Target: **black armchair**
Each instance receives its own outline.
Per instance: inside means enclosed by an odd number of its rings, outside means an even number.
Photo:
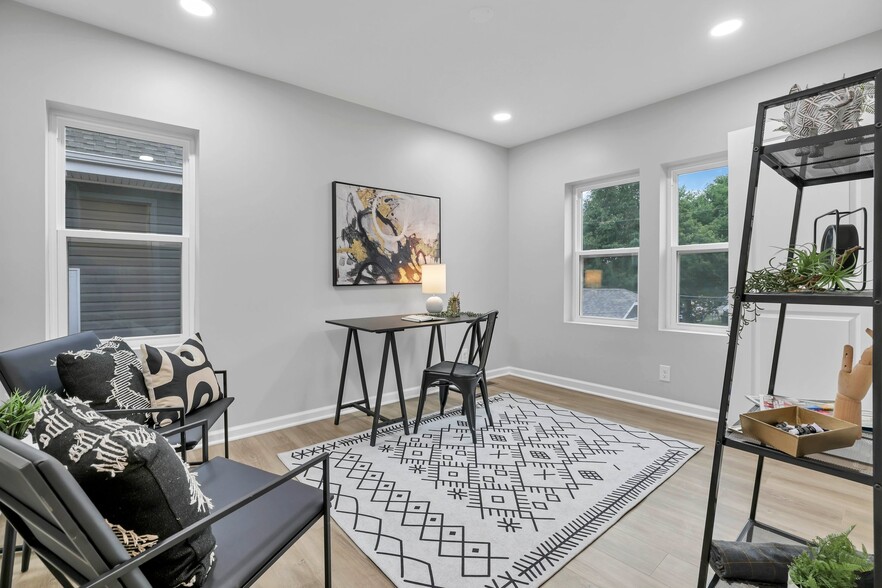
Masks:
[[[203,492],[214,500],[215,512],[208,517],[179,531],[134,558],[130,557],[98,511],[68,471],[53,457],[0,432],[0,510],[65,588],[71,587],[69,579],[81,586],[142,588],[150,586],[139,567],[210,524],[217,544],[215,565],[205,584],[206,588],[237,588],[251,585],[320,518],[324,519],[324,567],[326,588],[331,587],[329,493],[329,466],[327,453],[320,455],[285,475],[279,476],[221,457],[207,460],[207,447],[203,444],[204,463],[196,469]],[[293,477],[320,463],[323,468],[323,486],[320,490],[298,482]],[[203,422],[189,424],[186,428],[205,427]]]
[[[62,394],[63,386],[53,362],[58,354],[68,351],[93,348],[101,342],[94,332],[88,331],[58,338],[6,351],[0,353],[0,382],[10,394],[17,388],[23,391],[30,390],[34,391],[45,386],[52,392]],[[178,419],[169,425],[155,429],[164,436],[168,430],[186,425],[188,421],[206,420],[209,428],[223,416],[224,440],[224,456],[229,458],[229,441],[228,408],[235,399],[228,396],[226,370],[216,370],[221,386],[222,399],[197,409],[188,414],[184,414],[182,409],[163,408],[163,412],[178,410],[179,414]],[[194,448],[202,439],[202,432],[200,428],[188,428],[181,435],[182,440],[181,447],[182,456],[186,456],[186,450]],[[116,409],[101,411],[109,416],[129,414],[137,412],[155,412],[154,409]]]
[[[471,432],[473,442],[476,442],[476,405],[475,390],[480,387],[486,413],[491,427],[494,425],[489,406],[485,368],[488,357],[498,311],[492,311],[469,321],[454,362],[444,361],[424,369],[418,407],[413,429],[417,433],[424,407],[428,386],[438,385],[442,415],[445,406],[449,388],[452,387],[463,395],[463,412],[466,416]],[[470,345],[467,361],[460,361],[467,341]],[[481,323],[487,323],[482,334]]]
[[[50,392],[62,394],[63,386],[53,362],[58,354],[69,351],[93,348],[101,342],[94,332],[88,331],[33,344],[0,353],[0,382],[10,395],[16,389],[23,391],[35,391],[45,386]],[[227,395],[227,370],[217,370],[216,374],[220,376],[222,398],[187,415],[179,408],[179,419],[168,426],[156,428],[157,432],[166,436],[172,431],[176,432],[182,457],[186,462],[186,452],[204,439],[205,432],[223,416],[224,438],[224,456],[229,458],[228,408],[235,399]],[[0,588],[11,586],[13,557],[4,557],[0,569]],[[7,527],[1,553],[9,554],[15,550],[16,533]],[[153,409],[120,409],[103,411],[105,414],[121,416],[137,412],[154,412]],[[31,552],[27,544],[21,547],[23,552],[22,571],[27,571]],[[187,427],[188,422],[205,421],[208,427]],[[162,409],[167,411],[176,409]]]

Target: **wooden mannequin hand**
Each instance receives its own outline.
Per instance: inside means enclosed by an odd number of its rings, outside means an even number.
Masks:
[[[853,366],[853,347],[845,344],[843,352],[843,358],[838,380],[838,389],[834,409],[834,417],[853,423],[859,426],[862,424],[861,401],[865,397],[872,382],[872,346],[868,347],[862,354],[860,361],[857,366]],[[872,337],[873,333],[871,329],[867,329],[867,333]]]
[[[843,358],[838,380],[838,394],[859,401],[865,397],[872,381],[872,346],[863,351],[859,364],[853,367],[853,346],[845,345],[843,351]]]

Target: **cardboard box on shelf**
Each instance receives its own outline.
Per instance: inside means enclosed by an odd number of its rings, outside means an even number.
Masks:
[[[853,445],[861,436],[861,427],[827,415],[794,406],[780,408],[756,411],[742,414],[740,419],[744,435],[752,438],[794,457],[800,457],[810,454]],[[824,432],[799,436],[793,435],[775,427],[780,421],[796,425],[815,423],[824,428]]]

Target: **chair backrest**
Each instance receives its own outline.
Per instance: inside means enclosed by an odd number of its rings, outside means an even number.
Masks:
[[[466,343],[469,342],[474,349],[470,351],[468,358],[470,363],[473,362],[477,354],[479,370],[484,370],[486,365],[493,334],[498,311],[493,310],[468,321],[468,327],[465,332],[453,365],[460,363],[460,358]],[[481,330],[481,323],[487,322],[482,334]]]
[[[496,320],[499,312],[495,310],[485,314],[486,324],[483,334],[478,334],[479,342],[479,366],[481,370],[484,370],[486,365],[492,340]]]
[[[24,540],[49,566],[55,574],[59,571],[80,584],[96,578],[117,564],[127,561],[130,557],[96,508],[71,475],[56,459],[21,441],[0,432],[0,509]],[[108,586],[131,588],[149,588],[151,584],[137,571]]]
[[[0,381],[10,395],[16,388],[24,392],[37,390],[43,386],[47,386],[50,392],[60,393],[63,389],[54,362],[59,353],[93,348],[101,342],[94,332],[87,331],[6,351],[0,353]]]

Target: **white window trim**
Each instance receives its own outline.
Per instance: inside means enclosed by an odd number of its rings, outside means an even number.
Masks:
[[[581,315],[582,305],[582,262],[584,258],[627,256],[636,256],[638,263],[638,304],[639,302],[639,283],[640,247],[583,250],[581,193],[587,190],[593,190],[623,184],[640,182],[639,171],[632,171],[627,173],[571,184],[569,188],[569,195],[571,202],[569,230],[572,233],[568,249],[572,254],[568,275],[570,282],[567,322],[582,324],[610,326],[635,329],[639,327],[639,309],[637,319],[617,319],[585,316]]]
[[[667,236],[664,244],[665,276],[666,284],[660,291],[665,292],[660,301],[662,307],[660,313],[663,322],[660,326],[660,330],[723,335],[727,334],[728,326],[706,325],[679,322],[679,257],[681,253],[703,253],[728,252],[728,242],[684,245],[679,245],[679,201],[678,176],[716,167],[728,167],[728,162],[724,154],[705,159],[687,164],[670,166],[667,170],[667,194],[664,200],[667,214],[661,215],[661,219],[667,219],[667,225],[662,234]]]
[[[48,112],[47,141],[46,240],[47,275],[46,318],[46,337],[50,339],[68,334],[67,265],[66,243],[69,237],[99,240],[181,243],[182,280],[181,289],[182,302],[181,333],[149,337],[126,338],[128,343],[136,348],[142,343],[158,347],[177,346],[196,330],[197,305],[196,288],[197,240],[198,226],[196,213],[198,196],[195,179],[196,157],[196,132],[178,127],[90,111],[83,109],[50,104]],[[182,234],[133,233],[97,230],[69,229],[65,227],[65,134],[63,129],[68,126],[179,146],[183,149],[182,191]]]

